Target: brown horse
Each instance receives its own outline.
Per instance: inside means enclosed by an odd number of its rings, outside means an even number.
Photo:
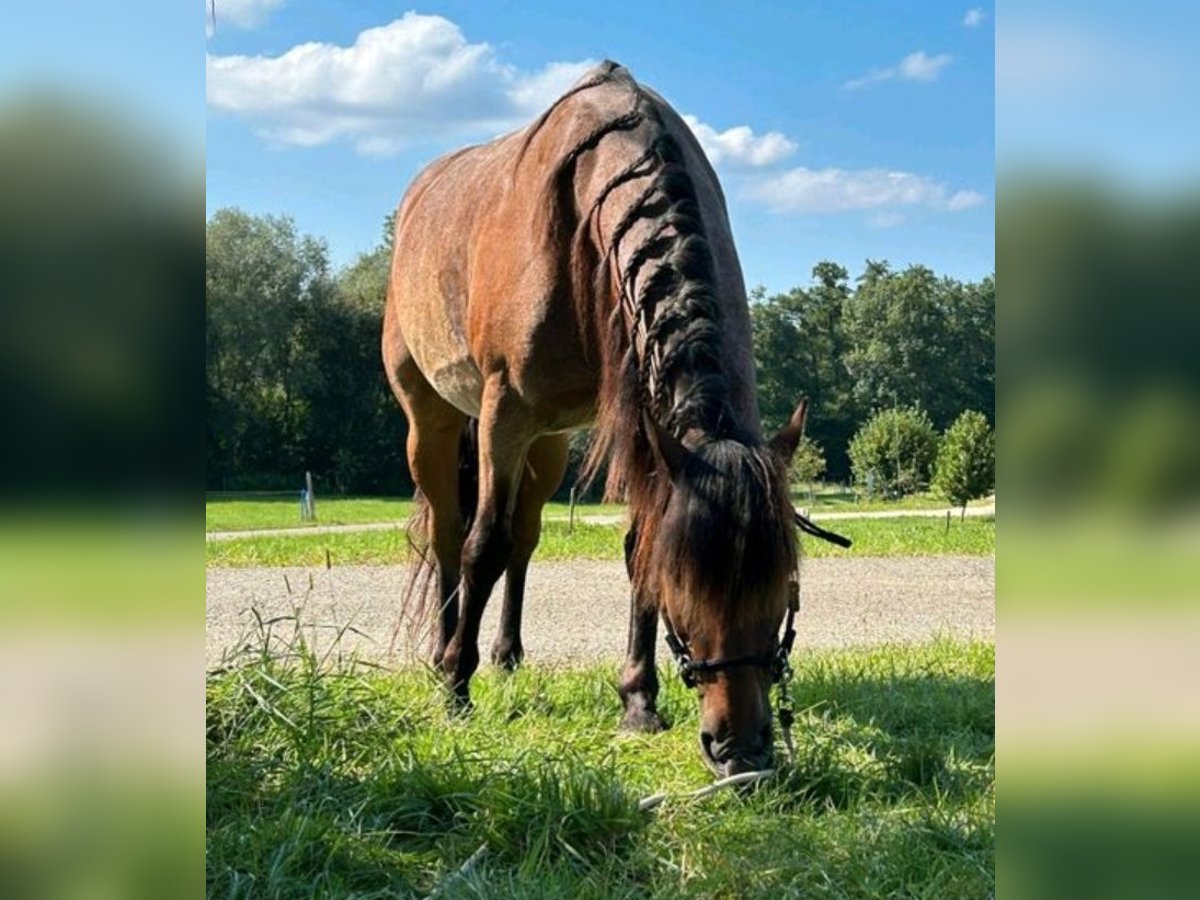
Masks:
[[[784,470],[802,432],[803,408],[771,442],[764,442],[757,409],[747,299],[719,182],[689,128],[665,101],[608,61],[589,73],[525,130],[442,157],[418,175],[399,208],[383,336],[385,369],[409,420],[408,459],[426,508],[419,527],[436,563],[439,610],[435,657],[458,704],[469,703],[469,680],[479,664],[479,623],[494,584],[507,569],[507,587],[493,660],[511,668],[522,659],[520,627],[526,566],[538,541],[542,507],[564,477],[569,432],[595,424],[588,471],[608,463],[607,494],[627,498],[631,522],[625,545],[632,597],[628,653],[620,683],[627,729],[659,730],[655,652],[657,618],[691,661],[701,707],[701,743],[707,762],[720,773],[760,767],[771,760],[770,666],[796,566],[796,541]],[[477,469],[477,497],[471,471],[460,472],[460,447]]]

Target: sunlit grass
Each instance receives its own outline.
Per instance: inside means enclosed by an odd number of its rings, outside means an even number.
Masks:
[[[412,499],[396,497],[317,497],[317,519],[311,522],[301,521],[298,494],[287,497],[247,499],[219,498],[206,500],[206,531],[234,531],[254,529],[294,528],[301,529],[319,525],[403,523],[413,511]],[[942,498],[927,492],[893,500],[872,499],[840,485],[818,484],[810,495],[808,486],[793,486],[792,497],[795,504],[817,512],[852,512],[947,508],[949,504]],[[622,516],[625,511],[624,505],[588,502],[575,505],[575,516]],[[554,501],[544,507],[543,519],[547,521],[567,520],[571,508],[567,502]]]
[[[725,792],[698,802],[671,799],[652,813],[637,810],[638,798],[662,791],[681,795],[711,781],[696,751],[696,699],[665,671],[661,709],[675,727],[662,735],[619,735],[615,672],[609,667],[562,671],[528,667],[508,677],[486,667],[475,680],[473,714],[449,719],[438,682],[423,671],[392,672],[348,664],[326,671],[294,641],[289,662],[256,654],[207,679],[207,896],[422,896],[439,887],[452,897],[903,896],[987,897],[994,892],[994,646],[987,644],[938,643],[807,655],[796,659],[797,761],[752,793]],[[454,874],[482,846],[476,864],[460,878]]]
[[[961,520],[952,516],[948,526],[944,519],[909,518],[845,520],[834,523],[836,531],[854,540],[854,545],[849,551],[810,537],[803,538],[803,551],[807,557],[831,557],[990,555],[995,553],[995,521],[992,517]],[[206,543],[207,566],[313,566],[329,564],[401,564],[409,560],[405,534],[400,528],[384,531],[331,534],[308,534],[252,537]],[[622,560],[625,525],[595,525],[577,522],[572,532],[564,521],[546,522],[534,561],[560,561],[577,559]]]

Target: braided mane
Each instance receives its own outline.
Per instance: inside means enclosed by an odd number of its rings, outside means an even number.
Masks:
[[[722,310],[715,292],[714,258],[695,183],[680,143],[664,122],[660,101],[640,87],[625,69],[608,62],[554,105],[530,130],[525,147],[565,98],[600,84],[619,84],[630,96],[630,108],[595,125],[570,148],[550,179],[557,204],[551,227],[558,236],[571,235],[570,267],[581,322],[592,321],[592,333],[600,350],[601,387],[594,433],[584,469],[587,480],[607,461],[606,497],[627,497],[638,531],[633,561],[635,587],[652,570],[682,572],[699,595],[762,587],[794,568],[795,545],[782,465],[734,413],[722,364]],[[628,145],[641,148],[580,208],[573,183],[582,157],[618,131],[637,135]],[[647,429],[647,417],[685,443],[691,452],[683,477],[675,484],[658,472]],[[620,188],[627,186],[615,226],[602,227],[601,214]],[[685,521],[664,522],[673,490]]]

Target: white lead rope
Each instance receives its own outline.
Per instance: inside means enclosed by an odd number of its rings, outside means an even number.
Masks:
[[[763,770],[736,774],[717,781],[712,784],[687,794],[679,795],[679,799],[700,799],[728,787],[758,782],[774,774],[774,769]],[[664,802],[670,795],[664,792],[652,795],[643,799],[639,803],[639,810],[643,811],[652,810]]]

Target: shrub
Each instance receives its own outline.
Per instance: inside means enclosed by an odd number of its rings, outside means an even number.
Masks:
[[[936,462],[933,483],[935,489],[949,501],[964,508],[968,501],[986,495],[994,486],[995,470],[994,434],[983,414],[973,411],[966,411],[948,428],[941,442]]]
[[[928,485],[931,466],[937,451],[937,435],[926,413],[918,409],[889,409],[878,412],[861,427],[850,443],[849,454],[856,482],[873,494],[899,496],[920,491]]]

